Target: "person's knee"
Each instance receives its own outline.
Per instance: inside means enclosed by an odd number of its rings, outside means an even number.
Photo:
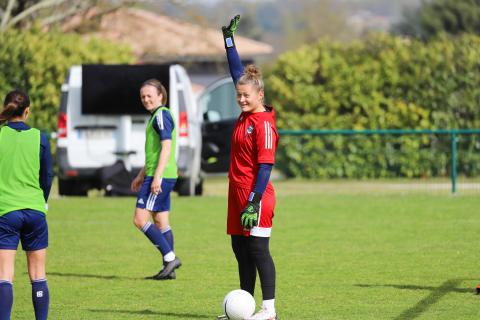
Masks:
[[[133,224],[134,224],[136,228],[140,229],[142,227],[140,219],[138,217],[134,216],[133,220]]]
[[[31,270],[29,270],[29,274],[31,281],[35,281],[45,279],[46,277],[45,267],[43,265],[43,268],[35,268]]]
[[[139,229],[141,229],[148,221],[148,213],[144,212],[141,210],[137,209],[135,212],[133,220],[133,224]]]
[[[40,249],[42,250],[31,251],[27,252],[28,268],[29,275],[31,280],[36,280],[45,279],[46,275],[46,249]]]
[[[0,250],[0,280],[6,280],[12,283],[14,276],[15,260],[16,252],[15,250]]]
[[[139,217],[134,217],[133,224],[134,224],[136,228],[141,229],[142,229],[142,228],[147,222],[147,220],[145,219],[143,219]]]
[[[13,272],[10,273],[0,272],[0,282],[4,281],[13,283],[14,276]]]
[[[14,277],[14,266],[13,264],[10,266],[1,266],[0,269],[0,282],[1,280],[5,280],[11,282],[12,282]]]
[[[156,226],[160,229],[164,229],[168,227],[169,227],[169,221],[168,216],[169,212],[167,211],[163,211],[165,212],[159,212],[154,214],[153,219],[155,223]]]

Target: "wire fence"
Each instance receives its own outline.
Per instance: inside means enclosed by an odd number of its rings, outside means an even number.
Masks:
[[[281,147],[279,147],[280,165],[287,175],[322,178],[385,179],[394,179],[398,180],[391,187],[415,189],[448,190],[454,193],[460,190],[480,190],[480,129],[423,130],[384,129],[386,130],[279,130]]]

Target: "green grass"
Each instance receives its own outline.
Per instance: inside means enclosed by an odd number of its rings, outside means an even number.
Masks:
[[[445,192],[374,192],[362,185],[307,183],[309,182],[277,182],[277,204],[271,247],[277,270],[277,310],[282,320],[327,319],[478,319],[480,296],[474,295],[473,289],[480,280],[478,245],[480,225],[480,198],[477,193],[452,196]],[[176,251],[183,263],[175,281],[146,281],[142,277],[156,273],[161,266],[160,256],[143,235],[131,224],[135,198],[55,198],[51,200],[49,213],[50,243],[48,254],[48,278],[51,295],[50,319],[214,319],[221,311],[220,305],[226,292],[238,287],[236,264],[225,229],[226,207],[226,185],[224,180],[216,180],[206,185],[205,196],[192,198],[174,197],[171,220],[176,242]],[[15,298],[12,319],[33,319],[24,253],[18,252],[14,290]],[[256,296],[257,306],[261,301],[261,291],[257,285]]]

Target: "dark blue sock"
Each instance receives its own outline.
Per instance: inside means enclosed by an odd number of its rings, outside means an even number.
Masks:
[[[13,286],[11,282],[4,280],[0,280],[0,320],[9,320],[10,318],[13,302]]]
[[[36,280],[32,281],[32,300],[34,308],[35,314],[35,320],[45,320],[48,318],[49,302],[49,291],[46,279]]]
[[[157,248],[162,254],[164,256],[168,253],[172,251],[172,249],[165,237],[155,225],[150,222],[146,223],[142,229],[142,230],[147,237]]]
[[[166,239],[170,246],[173,252],[174,249],[174,242],[173,231],[172,231],[170,226],[167,226],[169,227],[160,230]]]

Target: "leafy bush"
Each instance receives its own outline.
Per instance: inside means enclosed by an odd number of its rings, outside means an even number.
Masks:
[[[480,37],[468,34],[454,39],[443,35],[427,43],[383,34],[377,34],[365,40],[346,45],[324,42],[309,46],[282,55],[266,75],[267,98],[276,108],[278,115],[278,129],[435,129],[480,128],[480,73],[478,61],[480,61]],[[357,178],[402,176],[409,177],[423,177],[448,174],[450,151],[449,137],[438,137],[405,135],[400,137],[359,136],[295,137],[282,137],[278,157],[278,166],[289,176],[314,177],[353,177]],[[470,142],[461,144],[466,152],[459,161],[462,171],[468,175],[479,175],[479,136],[468,138]]]
[[[4,95],[13,88],[17,87],[27,91],[31,99],[32,113],[28,123],[42,130],[51,132],[56,130],[56,115],[58,111],[60,96],[60,89],[68,70],[71,65],[86,63],[128,63],[133,61],[133,56],[129,48],[93,38],[86,40],[75,34],[64,34],[59,31],[44,32],[37,28],[33,28],[29,30],[18,30],[10,29],[0,35],[0,68],[2,76],[0,80],[0,91]]]

